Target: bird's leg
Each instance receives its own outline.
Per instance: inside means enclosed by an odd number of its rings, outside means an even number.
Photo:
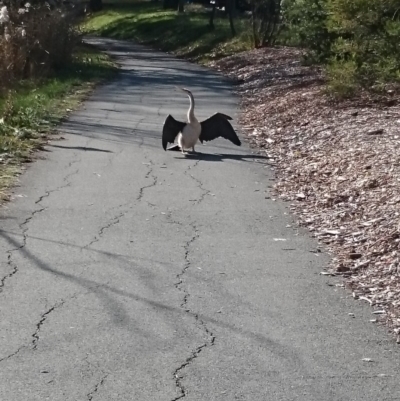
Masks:
[[[193,153],[195,153],[195,147],[193,145],[192,148]]]
[[[184,155],[186,154],[184,148],[184,141],[181,133],[178,138],[178,143],[181,149],[182,154]]]

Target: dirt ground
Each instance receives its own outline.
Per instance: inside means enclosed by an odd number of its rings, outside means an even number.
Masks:
[[[251,145],[259,149],[269,157],[269,162],[276,172],[276,195],[290,203],[290,207],[297,217],[300,224],[307,227],[332,255],[331,265],[324,274],[342,275],[346,286],[352,291],[354,298],[370,303],[377,323],[385,323],[400,344],[400,218],[400,103],[397,91],[388,90],[386,96],[375,97],[364,93],[356,100],[336,101],[326,93],[324,74],[319,68],[304,66],[301,62],[301,50],[289,48],[255,49],[212,63],[213,67],[238,81],[237,91],[241,95],[242,111],[240,122]]]

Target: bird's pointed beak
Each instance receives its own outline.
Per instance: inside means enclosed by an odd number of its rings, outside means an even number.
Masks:
[[[183,88],[175,86],[175,89],[182,92],[187,94],[188,92],[189,91],[185,88]]]

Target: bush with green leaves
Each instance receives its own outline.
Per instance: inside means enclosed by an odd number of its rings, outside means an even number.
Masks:
[[[281,18],[282,0],[250,0],[251,12],[252,32],[254,48],[272,45],[276,42],[281,25]]]
[[[40,96],[35,97],[35,103],[28,107],[17,107],[14,103],[13,92],[10,91],[6,100],[0,121],[0,162],[4,162],[6,158],[20,158],[26,156],[30,149],[38,139],[38,129],[44,122],[43,118],[40,112],[41,100]]]
[[[286,0],[283,4],[283,16],[285,23],[285,29],[289,31],[290,42],[305,48],[309,51],[305,57],[312,62],[324,62],[332,56],[331,47],[336,35],[328,29],[328,20],[329,16],[328,9],[328,4],[329,0]]]
[[[399,81],[400,75],[400,0],[354,0],[350,2],[346,0],[329,0],[329,13],[328,30],[338,36],[332,47],[333,55],[330,61],[331,65],[330,75],[334,82],[338,82],[338,69],[333,66],[341,67],[345,70],[351,70],[356,84],[362,87],[371,88],[383,88],[387,82]]]
[[[295,42],[309,50],[306,57],[309,61],[328,64],[328,75],[330,82],[330,88],[344,96],[348,96],[354,93],[360,87],[372,89],[384,88],[387,83],[400,80],[400,0],[286,0],[284,4],[284,12],[285,24]]]

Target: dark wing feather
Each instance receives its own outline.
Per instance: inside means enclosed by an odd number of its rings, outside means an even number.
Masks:
[[[164,150],[166,150],[168,143],[174,143],[176,137],[183,129],[186,124],[186,123],[175,120],[171,115],[170,116],[169,114],[164,123],[162,134],[162,145]]]
[[[229,116],[225,114],[221,113],[217,112],[219,113],[215,113],[218,115],[223,117],[228,120],[232,120],[232,117]]]
[[[201,133],[199,139],[201,142],[206,141],[210,141],[220,137],[224,138],[230,141],[236,145],[240,147],[241,142],[232,126],[229,122],[232,118],[228,116],[221,113],[217,113],[201,123]]]

